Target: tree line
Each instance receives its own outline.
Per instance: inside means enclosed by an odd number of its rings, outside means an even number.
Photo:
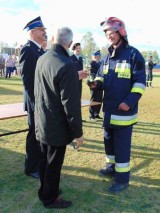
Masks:
[[[95,41],[91,32],[85,32],[87,33],[83,36],[81,41],[78,41],[81,43],[83,58],[86,65],[92,58],[92,53],[98,50],[100,50],[102,55],[102,58],[107,52],[107,48],[106,46],[102,46],[102,47],[97,46],[96,41]],[[17,53],[16,48],[18,42],[16,42],[14,43],[12,49],[11,47],[10,49],[8,44],[4,42],[0,42],[0,47],[1,53],[8,53],[10,55],[16,53]],[[158,65],[160,63],[160,59],[157,51],[156,50],[154,51],[146,50],[148,51],[141,51],[142,54],[146,62],[147,61],[148,61],[149,56],[151,55],[153,56],[153,60],[157,62]],[[51,45],[51,41],[48,41],[49,46]]]

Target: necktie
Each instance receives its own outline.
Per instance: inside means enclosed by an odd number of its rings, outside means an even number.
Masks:
[[[41,46],[40,53],[41,51],[41,55],[42,54],[46,53],[45,52]]]

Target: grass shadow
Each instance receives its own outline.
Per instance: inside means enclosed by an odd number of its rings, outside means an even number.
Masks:
[[[0,95],[10,95],[8,96],[21,95],[22,97],[23,93],[23,92],[16,90],[18,91],[10,89],[6,88],[8,89],[1,87],[0,88]]]
[[[160,135],[160,123],[155,123],[143,122],[139,122],[134,126],[133,131],[133,132],[143,134],[147,134],[145,133],[152,135]]]

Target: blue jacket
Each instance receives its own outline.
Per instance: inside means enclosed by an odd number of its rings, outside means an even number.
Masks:
[[[100,62],[96,62],[95,60],[92,60],[90,64],[91,66],[90,75],[94,77],[94,79],[100,66]]]
[[[145,67],[145,63],[144,59],[139,51],[135,48],[124,43],[114,50],[112,46],[108,49],[108,53],[103,59],[100,68],[95,79],[97,82],[97,88],[103,88],[104,92],[103,110],[104,112],[104,126],[113,127],[118,128],[116,127],[121,127],[133,125],[137,122],[138,102],[142,95],[145,89],[146,80]],[[118,110],[119,105],[123,102],[130,106],[129,112]]]

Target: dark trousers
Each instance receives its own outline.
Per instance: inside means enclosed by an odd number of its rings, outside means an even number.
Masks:
[[[152,70],[149,70],[147,71],[146,80],[147,83],[146,84],[147,88],[148,86],[152,86],[153,75]]]
[[[5,65],[0,64],[0,72],[2,78],[5,74]]]
[[[26,138],[26,149],[25,166],[25,173],[27,174],[31,173],[38,172],[39,161],[40,155],[40,145],[39,141],[36,140],[35,131],[34,113],[28,113],[28,121],[29,131]]]
[[[91,97],[90,100],[93,101],[98,102],[102,102],[103,90],[97,90],[93,91],[95,90],[90,90]],[[101,105],[98,105],[94,106],[90,106],[89,110],[90,116],[90,117],[94,117],[98,115],[99,115],[101,107]]]
[[[61,171],[64,159],[66,148],[66,146],[57,147],[53,146],[45,145],[46,144],[41,144],[41,154],[39,167],[40,179],[40,187],[38,193],[40,199],[46,205],[54,202],[54,200],[58,197],[59,193],[59,187]]]
[[[122,128],[119,129],[105,128],[104,133],[104,139],[105,151],[106,155],[115,157],[115,164],[121,163],[125,163],[130,162],[131,145],[131,141],[132,131],[133,127],[131,126]],[[116,170],[115,175],[115,181],[118,183],[128,183],[129,181],[130,175],[130,171],[126,172],[117,172]]]
[[[6,77],[5,75],[6,79],[8,76],[10,78],[11,77],[12,67],[6,67]]]

